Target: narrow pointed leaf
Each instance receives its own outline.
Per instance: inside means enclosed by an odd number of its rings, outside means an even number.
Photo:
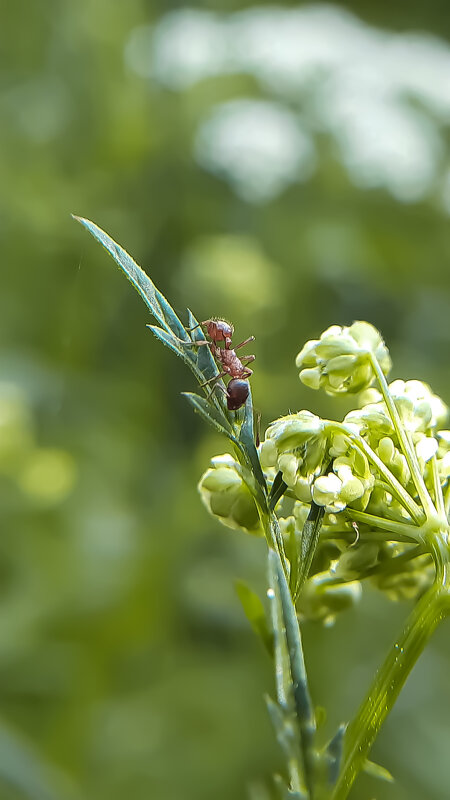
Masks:
[[[204,377],[204,380],[208,380],[219,373],[217,365],[213,357],[209,346],[203,345],[193,349],[197,351],[196,355],[198,368]],[[191,331],[191,338],[196,342],[207,341],[202,329],[197,320],[188,308],[188,324]]]
[[[269,506],[270,510],[273,510],[279,500],[283,495],[287,488],[287,484],[283,480],[281,471],[279,471],[275,477],[272,485],[271,490],[269,497]]]
[[[346,724],[341,724],[336,733],[329,742],[325,750],[328,763],[328,771],[329,783],[332,787],[336,782],[339,775],[342,760],[344,736],[346,728]]]
[[[301,544],[299,555],[298,576],[294,595],[295,599],[298,597],[305,581],[307,579],[313,558],[318,544],[320,532],[325,511],[324,507],[319,506],[312,501],[310,511],[302,529]]]
[[[84,218],[74,216],[74,218],[84,226],[111,255],[144,300],[150,310],[162,327],[169,331],[172,330],[166,321],[164,311],[160,304],[158,296],[158,291],[152,281],[146,274],[136,263],[129,254],[104,231],[94,223]]]
[[[296,612],[278,555],[272,552],[268,555],[275,563],[278,590],[282,608],[282,613],[285,626],[289,655],[290,666],[293,683],[295,702],[299,719],[311,722],[315,719],[307,685],[306,671],[304,661],[300,630]]]
[[[174,337],[171,333],[157,326],[151,325],[147,326],[158,339],[179,357],[192,369],[195,365],[195,358],[191,352],[187,348],[183,348],[178,339]]]
[[[290,564],[289,585],[292,596],[295,596],[295,593],[298,582],[298,577],[300,561],[299,555],[301,546],[301,532],[294,526],[292,526],[289,532],[289,536],[286,548],[286,554]]]
[[[163,294],[155,287],[155,295],[158,301],[165,320],[168,326],[174,335],[183,341],[190,342],[190,337],[178,316]]]
[[[295,731],[292,724],[292,720],[289,722],[289,712],[281,707],[278,703],[274,702],[270,696],[266,694],[265,700],[271,722],[278,742],[285,756],[288,760],[296,756],[295,752],[298,747],[298,741],[296,741]]]
[[[229,438],[234,444],[239,445],[233,433],[229,422],[223,413],[204,398],[194,393],[184,392],[183,395],[193,407],[195,411],[201,415],[207,422],[219,432]]]
[[[314,780],[313,776],[315,755],[314,750],[315,723],[314,712],[309,693],[303,654],[300,630],[295,609],[279,555],[275,550],[269,550],[269,574],[270,585],[274,593],[273,604],[277,609],[273,615],[274,626],[280,624],[280,617],[287,647],[287,668],[284,656],[284,648],[280,647],[283,657],[280,665],[283,675],[283,688],[286,693],[293,696],[296,716],[299,729],[305,781],[310,793]],[[274,633],[275,647],[276,651],[280,633],[275,628]]]
[[[74,219],[80,222],[108,252],[114,259],[144,300],[153,315],[164,329],[185,341],[189,341],[189,337],[181,321],[174,310],[141,267],[136,263],[130,255],[103,230],[91,221],[74,215]]]
[[[254,441],[254,437],[253,418],[254,420],[251,388],[244,407],[244,420],[241,427],[239,439],[244,448],[256,479],[264,495],[267,493],[267,487]]]
[[[265,610],[262,602],[260,598],[244,581],[236,580],[235,585],[236,591],[246,616],[254,632],[261,638],[266,649],[271,657],[273,654],[273,638],[268,625]]]
[[[278,704],[285,708],[293,707],[293,691],[287,642],[285,632],[285,626],[279,589],[277,564],[278,554],[273,550],[269,550],[269,587],[268,595],[270,602],[271,617],[274,643],[275,683],[276,687]]]
[[[386,782],[393,783],[395,782],[395,780],[391,773],[384,767],[368,759],[367,758],[363,768],[364,772],[365,772],[373,777],[380,779]]]

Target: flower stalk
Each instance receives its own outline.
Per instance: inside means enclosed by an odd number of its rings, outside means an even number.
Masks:
[[[242,585],[243,608],[273,656],[277,701],[267,700],[269,713],[285,757],[287,783],[278,775],[275,782],[283,797],[299,800],[345,800],[359,771],[365,767],[373,743],[413,667],[439,623],[450,614],[450,559],[448,514],[450,506],[450,431],[446,430],[447,407],[420,381],[386,383],[392,360],[380,333],[367,322],[356,322],[348,327],[332,326],[317,339],[306,343],[296,358],[301,380],[312,389],[321,388],[331,396],[373,393],[341,422],[323,420],[308,410],[286,415],[270,424],[258,452],[253,431],[253,411],[250,386],[245,406],[236,411],[226,403],[227,390],[222,382],[220,393],[213,390],[221,378],[226,353],[205,337],[201,325],[189,311],[186,326],[148,276],[118,244],[92,222],[79,218],[80,223],[104,246],[139,293],[159,325],[150,327],[155,336],[189,367],[207,397],[189,392],[185,395],[194,410],[227,440],[234,453],[215,457],[198,484],[205,507],[226,526],[267,538],[271,632],[260,599]],[[408,598],[415,602],[401,635],[396,639],[351,723],[340,726],[326,748],[317,749],[316,720],[307,680],[299,620],[307,618],[329,624],[362,596],[362,581],[370,581],[393,600]],[[376,379],[380,393],[370,387]]]
[[[358,773],[363,767],[382,724],[392,709],[394,704],[414,665],[426,646],[438,625],[450,612],[448,587],[443,585],[438,581],[426,592],[410,614],[401,636],[397,638],[386,659],[369,689],[355,717],[348,727],[345,738],[343,766],[331,800],[345,800]]]

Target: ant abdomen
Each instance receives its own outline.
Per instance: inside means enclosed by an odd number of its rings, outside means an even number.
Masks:
[[[230,410],[237,410],[245,404],[249,394],[249,381],[236,378],[234,378],[228,383],[226,397],[227,395],[227,408]]]

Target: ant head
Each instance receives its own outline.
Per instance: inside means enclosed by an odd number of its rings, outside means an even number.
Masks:
[[[224,341],[227,343],[231,343],[232,337],[234,332],[234,328],[232,324],[221,318],[212,318],[202,323],[206,326],[207,332],[211,339],[216,342],[220,341]]]
[[[227,386],[227,406],[229,410],[237,410],[245,404],[249,394],[249,385],[248,381],[240,379],[232,379]]]

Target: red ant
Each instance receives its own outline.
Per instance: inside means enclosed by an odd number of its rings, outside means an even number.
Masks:
[[[249,385],[247,379],[253,372],[247,365],[255,359],[254,355],[244,356],[242,360],[236,355],[236,350],[253,341],[255,337],[251,336],[232,349],[231,344],[234,331],[233,325],[220,318],[214,318],[201,322],[198,326],[206,327],[206,332],[212,341],[202,341],[194,343],[198,345],[209,344],[212,355],[222,368],[220,373],[204,383],[203,386],[213,383],[218,385],[226,395],[228,410],[237,410],[244,405],[249,394]],[[225,389],[217,382],[227,374],[231,379]],[[224,342],[225,347],[219,347],[218,342]]]

